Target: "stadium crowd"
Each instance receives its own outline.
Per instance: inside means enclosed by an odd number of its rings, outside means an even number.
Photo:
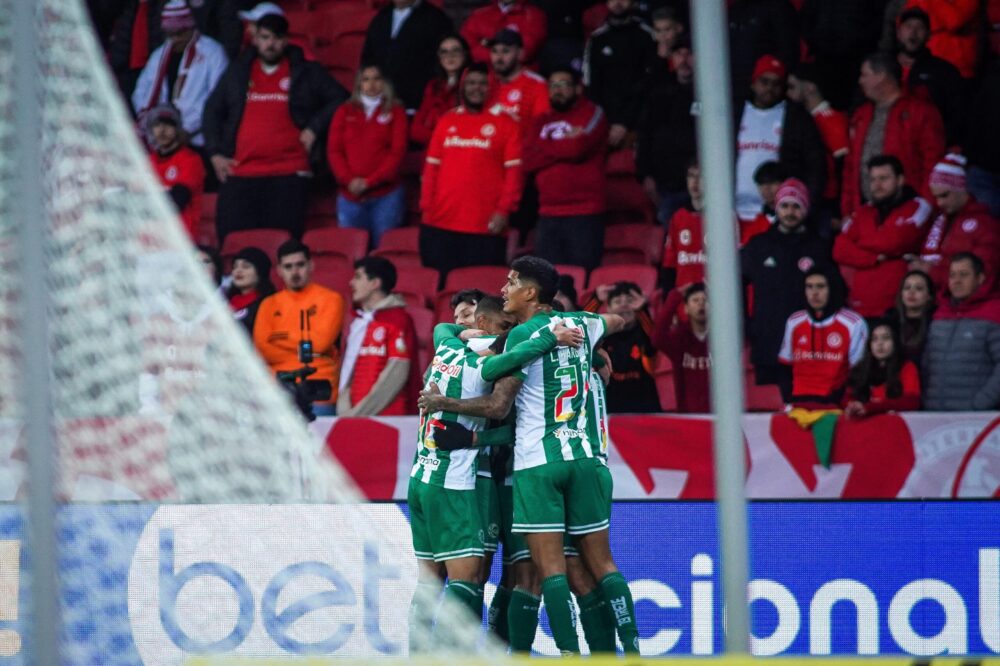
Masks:
[[[708,411],[710,294],[706,294],[701,179],[695,136],[700,113],[685,0],[488,0],[469,13],[467,3],[424,0],[197,0],[89,0],[93,20],[158,176],[234,311],[274,373],[300,368],[300,340],[312,341],[317,378],[332,382],[332,395],[315,407],[320,415],[416,414],[422,373],[431,359],[433,324],[468,319],[483,296],[499,294],[512,258],[536,254],[560,270],[557,309],[619,315],[625,327],[601,341],[610,362],[609,412]],[[1000,128],[1000,0],[729,0],[729,22],[735,132],[734,234],[738,232],[746,308],[746,386],[750,409],[790,408],[808,426],[840,412],[853,419],[890,410],[980,410],[1000,408]]]

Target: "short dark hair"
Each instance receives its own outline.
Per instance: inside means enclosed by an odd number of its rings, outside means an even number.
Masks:
[[[550,305],[557,292],[558,284],[558,272],[551,263],[539,257],[527,255],[516,259],[510,264],[510,269],[517,272],[520,278],[534,283],[538,289],[538,303],[545,305]]]
[[[791,76],[793,76],[800,81],[812,83],[818,85],[820,78],[819,70],[814,63],[804,62],[796,66],[791,72]]]
[[[895,55],[883,52],[874,52],[865,57],[863,64],[867,64],[875,72],[888,74],[898,85],[902,80],[902,69]]]
[[[290,26],[288,20],[283,16],[279,14],[266,14],[255,23],[258,30],[265,29],[271,32],[278,37],[284,37],[288,35]]]
[[[681,24],[684,22],[679,18],[679,14],[674,7],[666,6],[655,9],[651,14],[651,22],[654,22],[658,20],[671,20]]]
[[[695,295],[698,293],[706,293],[706,285],[702,282],[697,282],[690,285],[685,291],[683,295],[684,301],[686,303]]]
[[[980,275],[985,273],[985,265],[982,259],[972,252],[966,252],[964,251],[953,254],[949,261],[949,266],[960,261],[969,261],[972,265],[975,274]]]
[[[356,261],[354,265],[354,269],[362,269],[369,279],[379,279],[381,291],[387,294],[391,293],[395,286],[397,281],[397,272],[395,267],[392,262],[383,257],[377,256],[366,256]]]
[[[473,62],[466,68],[465,73],[466,76],[472,73],[477,73],[489,76],[489,68],[486,63],[478,62]]]
[[[625,295],[635,292],[642,294],[642,290],[637,283],[629,281],[619,281],[613,285],[612,289],[608,292],[608,301],[618,296]]]
[[[501,314],[504,312],[503,307],[504,304],[503,299],[497,296],[488,295],[484,295],[479,301],[476,307],[475,314],[477,316],[481,314]]]
[[[868,170],[877,167],[890,166],[897,177],[904,175],[904,168],[900,159],[896,155],[880,154],[874,156],[868,160],[866,166]]]
[[[455,308],[460,304],[467,304],[475,306],[482,300],[486,293],[478,289],[466,289],[458,292],[453,295],[450,300],[450,306],[453,310]]]
[[[277,252],[277,260],[280,265],[283,258],[290,255],[298,253],[303,253],[307,259],[311,259],[311,253],[309,247],[300,241],[295,239],[290,239],[280,245]]]
[[[582,81],[582,75],[578,68],[569,63],[562,63],[554,65],[548,69],[546,77],[547,79],[551,78],[554,74],[561,73],[565,73],[570,75],[573,81],[574,85],[579,85]]]
[[[773,160],[762,162],[755,170],[752,175],[755,184],[759,185],[766,184],[781,183],[791,177],[788,167],[784,163]]]

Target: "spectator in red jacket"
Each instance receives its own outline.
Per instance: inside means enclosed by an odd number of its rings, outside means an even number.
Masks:
[[[524,67],[521,61],[523,46],[522,36],[514,30],[506,29],[498,32],[490,41],[491,95],[488,104],[493,108],[503,111],[519,122],[522,134],[528,131],[536,117],[549,110],[549,98],[545,79]]]
[[[351,284],[352,299],[359,309],[350,325],[340,376],[340,389],[337,404],[337,416],[403,415],[416,413],[416,401],[420,387],[420,374],[415,329],[402,298],[392,293],[397,277],[395,266],[384,257],[369,256],[357,261]]]
[[[945,152],[945,135],[941,115],[931,103],[906,95],[901,88],[901,68],[895,57],[885,54],[871,54],[862,65],[859,83],[865,96],[869,101],[856,110],[852,116],[850,126],[851,145],[844,166],[841,201],[841,211],[844,216],[849,215],[864,202],[871,199],[867,170],[863,168],[874,155],[886,154],[898,157],[903,165],[905,177],[925,198],[931,199],[926,180],[935,163]]]
[[[524,49],[521,55],[522,62],[530,66],[535,64],[547,34],[547,21],[544,11],[523,0],[494,0],[488,5],[474,11],[466,20],[461,29],[461,33],[471,47],[473,60],[482,63],[489,62],[490,56],[491,40],[501,29],[512,29],[522,36],[524,43]]]
[[[150,156],[153,168],[180,216],[186,230],[192,241],[196,241],[197,229],[201,214],[201,202],[206,174],[201,156],[187,145],[186,136],[183,130],[179,111],[171,105],[161,105],[150,110],[146,117],[148,140],[153,149]]]
[[[919,259],[911,264],[911,268],[926,270],[936,285],[947,285],[950,257],[961,252],[975,253],[985,265],[986,282],[992,287],[1000,264],[1000,222],[990,215],[988,209],[969,194],[966,184],[965,159],[960,155],[951,154],[934,167],[929,179],[930,190],[940,213],[933,223],[926,237]]]
[[[668,232],[665,243],[662,265],[666,271],[664,286],[670,288],[676,285],[687,285],[704,281],[706,257],[704,249],[704,234],[701,212],[703,205],[703,197],[700,166],[694,161],[687,169],[687,188],[690,199],[688,205],[679,208],[670,219]]]
[[[332,120],[328,137],[327,156],[338,185],[337,213],[339,226],[364,229],[370,232],[372,246],[377,247],[384,232],[401,225],[405,211],[404,191],[400,178],[400,166],[406,151],[408,130],[405,110],[397,101],[391,83],[385,80],[379,67],[368,65],[358,72],[353,94],[348,102],[339,107]]]
[[[980,25],[979,20],[981,3],[977,0],[908,0],[906,8],[916,7],[923,10],[930,16],[931,36],[928,46],[933,54],[950,62],[958,68],[964,78],[971,78],[975,75],[979,52]]]
[[[429,145],[423,174],[420,205],[423,215],[419,244],[423,264],[438,270],[443,279],[452,268],[473,265],[504,265],[506,257],[506,231],[510,214],[517,208],[522,186],[521,142],[517,124],[505,113],[484,108],[489,94],[489,77],[485,66],[477,63],[469,67],[460,85],[463,99],[461,106],[445,114],[438,123]]]
[[[846,219],[842,230],[834,242],[833,257],[837,263],[854,269],[853,279],[849,281],[850,293],[847,305],[867,318],[880,317],[894,302],[898,286],[908,269],[908,262],[919,250],[926,234],[933,208],[927,201],[917,196],[914,190],[905,183],[902,165],[895,156],[881,155],[870,159],[868,165],[872,202],[857,209]]]
[[[548,79],[550,110],[535,118],[531,131],[524,136],[524,168],[526,173],[534,174],[540,202],[536,244],[536,254],[554,264],[582,265],[588,271],[599,265],[603,248],[606,201],[606,180],[605,157],[607,150],[608,125],[602,109],[584,97],[579,72],[568,66],[554,68]]]
[[[684,288],[671,290],[657,315],[651,337],[652,345],[668,357],[673,367],[673,376],[678,413],[711,413],[709,381],[711,362],[711,356],[708,349],[708,306],[704,284],[699,282]],[[675,312],[683,299],[686,322],[675,317]]]
[[[424,91],[421,103],[410,124],[410,141],[421,146],[427,146],[437,122],[443,114],[459,105],[459,83],[462,74],[470,60],[469,46],[461,36],[455,34],[444,37],[437,48],[438,63],[435,75],[428,83]]]
[[[889,320],[880,320],[873,324],[864,357],[852,370],[848,382],[848,390],[845,399],[844,415],[849,418],[861,418],[893,411],[910,411],[920,409],[920,381],[918,368],[914,362],[906,359],[901,346],[898,332]]]

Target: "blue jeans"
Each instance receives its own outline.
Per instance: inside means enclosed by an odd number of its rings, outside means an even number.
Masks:
[[[380,197],[376,197],[357,202],[346,199],[343,195],[338,195],[337,204],[337,213],[339,225],[345,227],[364,229],[370,232],[371,240],[371,246],[377,248],[383,234],[387,231],[401,226],[405,211],[404,187],[400,186],[394,190]]]
[[[1000,217],[1000,174],[990,172],[978,167],[971,167],[967,175],[967,189],[976,199],[988,207],[993,217]]]

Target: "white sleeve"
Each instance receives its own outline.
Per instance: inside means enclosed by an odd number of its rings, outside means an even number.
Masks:
[[[158,66],[159,60],[162,54],[162,46],[152,53],[149,59],[142,69],[131,98],[133,108],[136,113],[141,113],[149,100]]]
[[[590,345],[591,352],[595,349],[606,332],[606,325],[604,319],[599,315],[591,315],[583,317],[582,322],[586,328]]]
[[[793,356],[792,355],[792,335],[794,328],[793,319],[790,317],[786,322],[782,343],[778,355],[778,360],[787,364],[791,364]]]
[[[859,317],[858,322],[852,327],[848,361],[852,367],[863,359],[868,336],[868,326],[864,319]]]

